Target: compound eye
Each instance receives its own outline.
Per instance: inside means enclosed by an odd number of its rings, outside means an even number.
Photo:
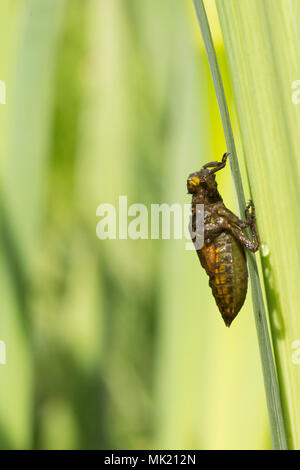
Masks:
[[[187,181],[189,185],[195,187],[199,185],[200,184],[200,180],[199,176],[193,175],[194,176],[190,176]]]

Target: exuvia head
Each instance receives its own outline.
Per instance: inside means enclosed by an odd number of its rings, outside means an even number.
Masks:
[[[217,191],[217,184],[215,178],[215,173],[225,167],[227,158],[231,154],[227,152],[223,156],[221,162],[217,162],[215,161],[205,164],[200,171],[190,174],[187,180],[187,185],[188,193],[192,194],[198,192],[202,188],[208,191],[208,192],[212,192]],[[210,170],[207,168],[212,168]]]

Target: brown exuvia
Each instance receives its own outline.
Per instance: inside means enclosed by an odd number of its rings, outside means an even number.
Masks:
[[[254,204],[251,200],[245,210],[245,221],[241,220],[229,210],[225,206],[217,188],[215,173],[225,167],[229,153],[224,153],[221,162],[211,162],[204,165],[200,171],[190,174],[187,181],[188,192],[192,195],[192,212],[190,229],[192,238],[195,244],[197,231],[196,226],[196,204],[204,204],[204,243],[200,249],[196,249],[201,263],[210,278],[209,283],[225,324],[229,326],[240,310],[244,302],[247,291],[248,275],[244,247],[253,252],[257,251],[259,247],[259,238],[256,223]],[[242,230],[250,226],[253,240],[249,239]]]

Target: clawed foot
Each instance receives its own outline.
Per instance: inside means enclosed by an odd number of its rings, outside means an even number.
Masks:
[[[230,152],[226,152],[226,154],[225,152],[222,158],[222,164],[224,164],[225,166],[228,157],[230,154]]]
[[[245,216],[247,220],[251,219],[252,221],[255,217],[255,209],[254,204],[252,200],[250,200],[245,210]],[[250,210],[251,208],[251,212],[250,214]]]

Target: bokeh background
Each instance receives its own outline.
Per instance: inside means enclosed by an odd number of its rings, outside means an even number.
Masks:
[[[186,193],[186,177],[205,163],[220,158],[226,149],[211,77],[191,0],[2,0],[0,4],[0,79],[6,83],[6,105],[0,105],[0,166],[1,236],[0,291],[1,296],[0,339],[6,343],[6,364],[0,365],[0,447],[40,449],[268,449],[271,444],[250,292],[245,305],[230,329],[225,328],[208,285],[208,279],[194,252],[185,250],[185,240],[99,240],[96,235],[96,208],[102,203],[118,204],[119,195],[127,195],[129,203],[190,203],[190,197]],[[214,0],[206,2],[228,100],[231,106],[231,87]],[[229,167],[217,177],[226,205],[237,212],[230,172]],[[233,107],[231,111],[238,147],[239,139]]]

